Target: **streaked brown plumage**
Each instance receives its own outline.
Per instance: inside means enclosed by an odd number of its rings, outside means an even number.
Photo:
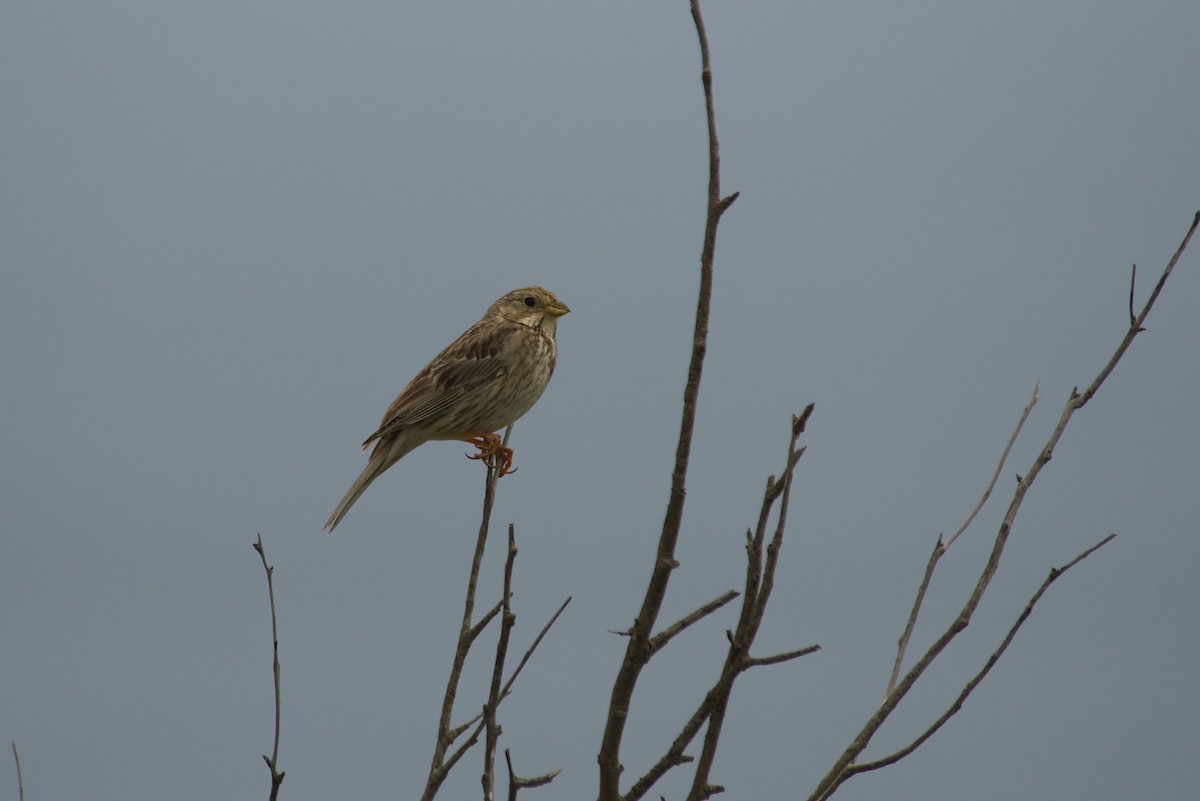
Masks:
[[[557,352],[555,336],[557,319],[570,311],[552,292],[536,286],[512,291],[492,304],[482,318],[433,359],[400,394],[386,412],[378,430],[363,443],[363,449],[375,442],[368,464],[355,481],[325,525],[325,529],[332,532],[372,481],[412,450],[429,440],[462,440],[477,446],[481,452],[473,457],[499,467],[501,476],[511,471],[512,449],[502,448],[497,432],[527,413],[543,393],[554,370]]]

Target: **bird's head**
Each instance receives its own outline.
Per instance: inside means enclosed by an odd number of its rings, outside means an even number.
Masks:
[[[543,288],[535,286],[516,290],[508,293],[492,304],[487,316],[494,316],[534,328],[539,328],[554,333],[557,319],[571,310],[551,292]]]

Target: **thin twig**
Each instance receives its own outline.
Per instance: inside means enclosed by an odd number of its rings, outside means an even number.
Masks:
[[[449,740],[452,744],[461,734],[477,724],[483,719],[482,711],[458,726],[452,728],[449,733]]]
[[[729,590],[700,607],[669,626],[650,639],[650,654],[656,653],[677,635],[706,616],[716,611],[740,595],[737,590]]]
[[[817,643],[800,649],[773,655],[768,657],[748,658],[744,660],[744,668],[747,669],[753,667],[774,665],[793,660],[816,652],[821,650],[821,646]]]
[[[498,601],[476,624],[469,629],[466,638],[468,645],[473,644],[474,640],[479,636],[491,621],[503,609],[503,601]]]
[[[23,781],[18,751],[15,741],[14,739],[11,743],[12,751],[16,768],[19,792],[18,801],[24,801],[24,794]]]
[[[1137,266],[1135,262],[1132,266],[1130,284],[1128,303],[1128,307],[1130,326],[1134,325],[1136,318],[1134,308]]]
[[[497,643],[489,695],[483,710],[485,729],[484,767],[482,776],[483,794],[485,801],[494,801],[494,767],[496,746],[501,730],[497,717],[501,685],[510,634],[516,618],[511,609],[513,567],[518,551],[515,542],[514,526],[510,523],[508,529],[508,545],[505,565],[502,598],[503,613],[500,626],[500,633]]]
[[[485,727],[485,723],[482,718],[482,715],[478,715],[471,719],[477,722],[469,737],[459,745],[443,763],[442,767],[443,779],[453,769],[466,753],[478,742],[479,738]],[[433,790],[436,794],[437,789]]]
[[[949,708],[921,734],[906,746],[883,758],[850,766],[842,775],[830,792],[853,775],[878,769],[896,763],[913,752],[924,743],[952,717],[960,711],[966,700],[997,663],[1014,639],[1018,631],[1031,615],[1035,606],[1050,586],[1068,570],[1116,537],[1115,533],[1107,536],[1081,553],[1061,567],[1052,568],[1049,574],[1028,602],[997,649],[991,654],[982,668],[964,687]]]
[[[1059,424],[1043,452],[1044,460],[1039,455],[1039,460],[1035,463],[1037,471],[1049,460],[1052,453],[1052,446],[1056,444],[1071,415],[1088,403],[1111,373],[1138,334],[1145,332],[1144,323],[1200,223],[1200,211],[1197,211],[1186,234],[1159,278],[1147,301],[1138,315],[1131,318],[1128,330],[1110,359],[1083,393],[1073,392]]]
[[[706,695],[705,698],[685,723],[665,754],[634,783],[623,798],[623,801],[638,801],[671,769],[694,761],[694,757],[685,754],[685,750],[694,739],[703,725],[707,721],[717,697],[717,688],[713,687]]]
[[[533,788],[548,784],[560,773],[561,769],[537,776],[528,778],[518,777],[513,768],[510,750],[506,748],[504,752],[508,769],[509,781],[509,801],[516,801],[518,790],[524,788]]]
[[[1080,397],[1075,408],[1081,408],[1091,399],[1138,334],[1144,331],[1144,323],[1157,299],[1200,223],[1200,211],[1196,211],[1189,229],[1161,275],[1142,310],[1135,319],[1131,321],[1128,332],[1118,348],[1102,371]]]
[[[1076,389],[1071,392],[1058,423],[1036,458],[1028,473],[1021,477],[996,535],[990,555],[968,599],[954,620],[896,685],[819,782],[809,797],[809,801],[823,801],[841,784],[843,775],[867,746],[874,735],[933,661],[968,624],[996,572],[1024,499],[1040,472],[1050,460],[1075,411],[1083,407],[1095,394],[1127,350],[1137,334],[1144,330],[1144,323],[1170,275],[1200,222],[1200,210],[1195,215],[1187,233],[1162,274],[1141,312],[1130,325],[1124,337],[1107,363],[1082,394]]]
[[[539,632],[520,660],[513,673],[505,683],[501,693],[500,702],[510,694],[511,688],[536,649],[540,644],[546,634],[554,624],[572,600],[572,596],[568,596]]]
[[[991,495],[1015,442],[1029,417],[1032,410],[1040,398],[1039,393],[1040,381],[1034,387],[1032,395],[1005,446],[992,476],[980,499],[957,530],[946,541],[939,535],[926,566],[925,571],[904,630],[900,638],[892,671],[885,693],[885,698],[894,688],[900,674],[906,650],[917,622],[932,575],[941,557],[963,532],[968,528]]]
[[[252,547],[258,552],[266,575],[269,595],[272,630],[273,652],[273,670],[275,701],[274,732],[272,756],[262,755],[271,773],[270,801],[276,801],[285,773],[277,770],[281,724],[281,694],[278,632],[277,627],[276,608],[273,587],[273,567],[268,564],[262,539],[260,534]]]
[[[783,540],[790,503],[790,493],[794,471],[807,448],[795,447],[799,437],[805,432],[807,421],[814,412],[815,404],[809,403],[798,417],[793,414],[791,437],[789,444],[787,464],[783,474],[782,490],[779,494],[779,510],[774,534],[771,542],[768,546],[761,587],[758,593],[753,606],[752,632],[756,635],[759,628],[772,592],[778,559]],[[752,635],[744,644],[744,650],[747,654],[753,639]]]
[[[1006,463],[1016,440],[1040,398],[1040,381],[1035,383],[1030,399],[1024,408],[1018,422],[1005,445],[992,476],[975,507],[971,511],[963,522],[945,542],[945,549],[951,547],[958,538],[971,524],[989,498]]]
[[[569,596],[551,618],[543,627],[533,642],[525,652],[513,673],[505,683],[500,691],[496,705],[497,709],[511,693],[511,689],[520,673],[548,631],[571,601]],[[468,739],[458,747],[444,763],[444,771],[448,773],[467,751],[476,744],[486,725],[483,714],[478,714],[465,724],[454,730],[451,742],[455,739],[467,728],[475,723],[475,727]]]

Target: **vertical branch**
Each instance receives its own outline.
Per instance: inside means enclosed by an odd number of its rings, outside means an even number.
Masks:
[[[447,762],[446,755],[457,734],[451,727],[451,720],[459,682],[468,653],[481,628],[472,624],[476,597],[476,590],[490,524],[491,513],[494,504],[498,470],[490,465],[486,473],[482,514],[469,576],[460,631],[444,695],[435,742],[435,747],[426,786],[421,801],[429,801],[435,796],[450,770],[467,747],[476,742],[479,733],[477,729],[470,740]],[[512,429],[511,424],[506,431],[503,444],[507,445]],[[490,614],[481,622],[486,623],[490,618]]]
[[[18,783],[19,794],[18,801],[24,801],[24,793],[23,782],[19,757],[15,739],[11,743],[12,751],[16,768]]]
[[[501,699],[501,690],[505,660],[511,631],[516,619],[510,604],[513,567],[518,550],[515,544],[514,526],[510,523],[508,530],[508,547],[504,573],[500,634],[497,646],[488,700],[484,707],[485,743],[484,766],[482,778],[484,801],[494,801],[494,767],[497,741],[501,731],[497,718],[497,709]]]
[[[652,574],[643,603],[631,629],[626,653],[615,679],[599,755],[599,796],[602,801],[616,801],[620,796],[619,783],[621,771],[620,748],[631,699],[642,669],[650,658],[649,638],[662,606],[671,572],[677,564],[674,555],[681,525],[697,402],[707,344],[716,236],[719,219],[737,197],[736,193],[725,198],[720,196],[719,145],[716,130],[709,46],[698,0],[692,0],[691,9],[701,50],[701,77],[705,99],[709,149],[709,175],[707,213],[700,264],[700,285],[695,320],[692,351],[684,393],[679,435],[669,497]]]
[[[272,756],[262,755],[271,773],[270,801],[276,801],[285,773],[277,770],[281,723],[281,695],[276,608],[273,587],[273,567],[268,564],[260,533],[253,546],[259,555],[266,574],[270,605],[273,647],[273,669],[275,700],[274,735]]]
[[[513,768],[510,750],[505,748],[505,755],[509,778],[509,786],[508,801],[516,801],[520,789],[539,787],[550,783],[561,771],[557,770],[534,777],[524,778],[517,775]]]

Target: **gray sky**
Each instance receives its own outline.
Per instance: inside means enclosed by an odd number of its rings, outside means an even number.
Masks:
[[[535,282],[552,288],[574,311],[559,324],[560,366],[546,396],[514,431],[519,473],[502,481],[494,521],[518,527],[515,649],[522,649],[565,596],[575,597],[503,709],[504,740],[522,773],[565,770],[544,798],[589,798],[610,682],[644,587],[666,498],[694,307],[706,164],[697,47],[686,3],[11,3],[0,32],[0,364],[5,380],[0,492],[0,736],[19,743],[28,799],[265,798],[272,717],[267,589],[251,541],[261,531],[276,572],[284,698],[283,799],[414,797],[423,783],[478,516],[483,473],[456,442],[423,446],[374,484],[332,537],[319,528],[365,461],[357,447],[406,380],[503,292]],[[724,220],[685,526],[664,623],[742,581],[744,528],[753,521],[764,477],[780,466],[790,414],[815,401],[775,598],[758,645],[759,654],[820,642],[821,654],[748,675],[738,685],[714,777],[735,798],[790,798],[806,793],[879,700],[906,610],[936,533],[954,529],[974,503],[1037,380],[1044,393],[981,520],[945,559],[916,642],[925,645],[964,599],[1012,489],[1055,423],[1071,386],[1089,383],[1124,333],[1130,264],[1143,300],[1200,204],[1200,106],[1196,101],[1198,4],[1153,3],[709,3],[725,187],[744,194]],[[1114,530],[1120,537],[1056,584],[995,672],[948,727],[898,768],[852,780],[839,799],[1181,798],[1194,791],[1200,494],[1199,252],[1192,248],[1126,360],[1074,422],[1026,503],[1004,565],[977,618],[868,754],[904,743],[945,706],[991,650],[1048,570]],[[717,671],[733,608],[684,635],[645,672],[626,740],[627,777],[656,758]],[[474,715],[485,688],[483,655],[466,675],[457,718]],[[478,797],[478,759],[469,758],[444,789],[445,798]],[[497,598],[501,549],[492,549],[483,590]],[[0,758],[0,794],[16,797],[12,760]]]

